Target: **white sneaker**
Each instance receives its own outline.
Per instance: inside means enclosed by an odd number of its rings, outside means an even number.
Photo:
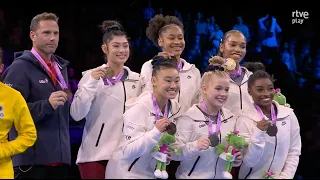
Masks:
[[[231,174],[229,172],[225,171],[222,173],[223,178],[226,179],[232,179],[233,178]]]
[[[168,174],[167,171],[162,171],[162,179],[167,179],[168,178]]]
[[[158,169],[156,169],[154,173],[155,177],[158,178],[162,178],[162,174],[160,170]]]

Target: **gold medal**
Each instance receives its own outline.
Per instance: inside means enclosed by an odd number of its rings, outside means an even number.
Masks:
[[[109,78],[111,78],[115,76],[115,73],[112,68],[108,67],[104,68],[106,69],[105,76]]]
[[[236,67],[236,62],[231,58],[227,58],[226,62],[225,63],[225,68],[228,70],[226,71],[231,71],[235,69]]]

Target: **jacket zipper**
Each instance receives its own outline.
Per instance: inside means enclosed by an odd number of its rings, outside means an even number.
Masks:
[[[103,133],[104,125],[106,124],[102,123],[102,125],[97,139],[95,147],[98,147],[99,142],[101,137],[102,131]]]
[[[216,176],[217,166],[219,159],[219,157],[217,157],[215,165],[215,173],[213,178],[214,180]],[[221,135],[220,136],[221,138]]]
[[[213,178],[214,180],[216,176],[217,166],[219,159],[219,157],[217,157],[215,167],[215,173]],[[221,143],[221,133],[219,133],[219,138],[220,136],[219,143],[220,145]]]
[[[242,108],[242,93],[241,86],[237,86],[239,87],[240,95],[240,108],[242,111],[243,106]]]
[[[247,82],[246,80],[245,82],[244,82],[239,85],[238,85],[240,93],[240,109],[242,110],[243,109],[242,98],[242,93],[241,86]],[[246,71],[246,73],[245,76],[247,73]]]
[[[58,123],[59,129],[58,127],[59,131],[58,130],[59,133],[59,142],[61,142],[61,134],[60,120],[59,109],[58,111]],[[61,154],[60,152],[61,164],[63,161],[63,157],[62,152],[63,154],[62,147],[61,143],[60,144],[60,150]],[[64,104],[63,106],[65,106]]]
[[[125,103],[127,98],[126,97],[126,90],[124,81],[122,81],[124,93],[124,98],[123,111],[123,115],[125,112]]]
[[[129,167],[128,171],[130,172],[133,167],[137,161],[138,161],[140,157],[138,158],[136,158]]]
[[[254,168],[250,168],[249,172],[248,173],[245,177],[244,179],[247,179],[248,177],[251,173],[253,169]]]
[[[61,141],[61,129],[60,125],[61,127],[60,117],[59,108],[58,111],[58,118],[59,134],[59,141],[60,143]],[[58,77],[52,77],[55,78],[56,78],[57,82],[56,87],[54,85],[52,78],[49,77],[51,76],[48,75],[50,80],[52,81],[52,84],[55,88],[55,89],[59,90],[57,89],[58,83]],[[61,163],[63,162],[63,154],[61,142],[60,144],[60,149],[61,155],[60,153]],[[61,66],[60,67],[60,71],[62,76],[63,76],[63,74]],[[68,106],[68,111],[70,111],[70,107],[68,104],[69,108]],[[67,85],[68,87],[68,80],[66,80]],[[56,62],[58,65],[60,64],[56,61]],[[65,104],[62,106],[66,106]],[[62,87],[61,87],[62,89],[64,88]],[[67,101],[66,103],[68,103]]]
[[[274,152],[272,160],[268,169],[269,172],[270,170],[274,160],[277,148],[277,136],[275,136],[275,145]]]
[[[122,81],[124,93],[124,97],[123,110],[123,115],[125,112],[125,105],[127,97],[126,98],[127,94],[126,96],[126,90],[124,81]],[[123,121],[122,132],[123,132],[124,127],[124,123]]]
[[[190,171],[188,175],[188,176],[192,176],[191,175],[195,168],[200,158],[200,156],[198,156],[198,157]]]

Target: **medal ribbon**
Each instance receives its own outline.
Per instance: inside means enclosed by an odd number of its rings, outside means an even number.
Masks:
[[[67,89],[68,87],[65,80],[64,79],[58,66],[54,56],[52,54],[51,58],[52,56],[52,63],[58,77],[57,81],[58,81],[59,84],[62,89]],[[52,74],[53,74],[52,72],[43,59],[39,54],[33,47],[31,51],[31,52],[36,58],[40,63],[46,70],[48,72]],[[54,78],[56,78],[55,76]]]
[[[155,115],[156,121],[160,119],[160,109],[157,103],[156,98],[153,92],[152,93],[152,98],[153,104]],[[168,102],[167,102],[165,107],[164,118],[167,118],[168,116]]]
[[[241,69],[240,65],[238,70],[234,69],[232,72],[234,75],[239,76],[240,76],[242,72],[242,67]]]
[[[271,116],[272,124],[275,125],[276,123],[276,116],[274,106],[275,105],[271,104]],[[260,107],[255,104],[254,105],[259,114],[262,119],[266,119],[264,118],[266,117]]]
[[[216,134],[218,134],[220,132],[221,122],[221,114],[219,110],[218,114],[217,121],[216,129],[214,133],[212,131],[213,120],[210,117],[210,115],[209,117],[209,121],[208,130],[209,135]],[[202,104],[201,102],[203,108],[206,112],[209,115],[207,108],[205,104],[204,100],[202,100]]]
[[[115,79],[106,77],[104,79],[103,77],[104,85],[113,85],[119,82],[120,81],[123,74],[123,71],[121,71],[117,76]],[[110,67],[108,63],[107,64],[107,65],[105,66]]]
[[[180,61],[178,65],[178,71],[181,72],[182,70],[182,62],[180,58]]]

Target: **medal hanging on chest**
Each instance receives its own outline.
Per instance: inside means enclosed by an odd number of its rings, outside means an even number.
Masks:
[[[272,123],[268,128],[266,132],[269,136],[273,137],[277,135],[278,129],[276,125],[276,116],[275,109],[273,104],[271,104],[271,119]],[[261,119],[265,119],[265,116],[260,107],[256,105],[254,105],[259,114],[261,118]]]
[[[213,121],[210,117],[208,117],[209,121],[208,126],[208,131],[209,137],[208,137],[210,141],[210,146],[215,147],[219,144],[220,140],[219,136],[217,135],[220,133],[221,121],[221,114],[219,110],[218,114],[216,128],[215,132],[212,131]],[[207,114],[208,114],[208,111],[204,101],[204,99],[201,104],[203,109],[204,109]]]
[[[120,72],[115,78],[115,79],[111,77],[114,77],[115,76],[115,72],[114,71],[109,65],[110,64],[105,65],[108,66],[104,69],[106,70],[105,75],[104,79],[103,77],[104,85],[110,85],[108,86],[114,85],[119,82],[120,82],[121,79],[123,75],[123,71]]]
[[[67,84],[57,64],[55,57],[52,54],[52,59],[51,61],[55,71],[58,78],[54,77],[52,78],[56,78],[57,81],[62,89],[67,95],[67,98],[69,102],[72,98],[73,94],[71,90],[69,89],[68,88]],[[48,66],[45,62],[45,61],[40,55],[33,47],[31,50],[31,52],[36,58],[39,62],[44,68],[45,70],[51,74],[53,74],[49,67]]]
[[[160,109],[156,100],[156,98],[153,92],[152,93],[152,98],[154,110],[155,116],[155,122],[160,119]],[[168,102],[167,102],[165,107],[165,111],[163,115],[164,118],[167,118],[168,116]]]

